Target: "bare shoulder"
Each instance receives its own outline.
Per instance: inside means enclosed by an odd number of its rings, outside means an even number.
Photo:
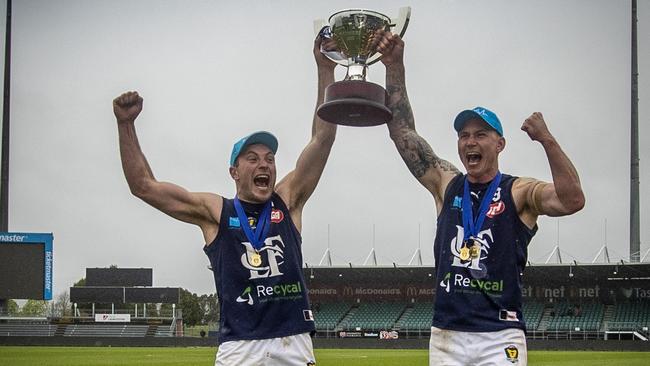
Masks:
[[[537,185],[543,182],[531,177],[519,177],[514,180],[512,187],[512,193],[513,199],[519,211],[525,208],[527,204],[527,198],[532,192]]]
[[[536,224],[537,218],[540,214],[540,209],[538,206],[538,194],[544,186],[550,184],[543,181],[529,177],[519,177],[513,182],[512,189],[512,197],[517,209],[518,214],[521,220],[531,229]]]
[[[222,209],[223,207],[223,197],[219,194],[207,192],[198,192],[194,194],[196,194],[199,201],[204,208],[209,214],[209,217],[217,224],[219,223]]]
[[[198,225],[202,232],[206,246],[210,245],[218,235],[221,214],[223,207],[223,197],[215,193],[201,192],[195,193],[197,198],[201,203],[201,205],[207,214],[206,219]]]

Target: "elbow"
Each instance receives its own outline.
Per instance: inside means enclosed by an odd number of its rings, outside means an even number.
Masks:
[[[141,181],[135,182],[129,182],[129,188],[132,195],[136,197],[146,201],[146,197],[147,197],[150,190],[150,186],[152,186],[142,179]]]
[[[565,203],[565,207],[568,215],[573,214],[583,209],[585,205],[586,201],[583,193],[580,190],[580,192],[572,197]]]

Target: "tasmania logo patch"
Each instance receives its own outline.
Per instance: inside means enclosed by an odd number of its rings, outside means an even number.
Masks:
[[[506,355],[506,359],[513,364],[518,362],[518,360],[519,352],[517,347],[513,345],[510,346],[504,349]]]
[[[486,214],[487,217],[492,218],[504,212],[505,210],[505,205],[502,200],[498,202],[494,203],[493,202],[490,206]]]
[[[284,215],[282,211],[277,209],[273,209],[271,213],[271,222],[274,223],[279,223],[283,221],[284,217]]]

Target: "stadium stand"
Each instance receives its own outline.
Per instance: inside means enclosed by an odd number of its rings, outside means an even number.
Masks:
[[[393,329],[394,325],[404,310],[405,304],[400,302],[392,303],[379,302],[377,303],[361,303],[358,307],[351,310],[350,317],[346,317],[341,323],[341,327],[345,330],[354,330],[359,329],[375,331],[382,330]]]
[[[20,323],[7,323],[5,324],[0,324],[0,336],[54,336],[57,329],[57,325],[49,324],[36,324],[28,323],[24,324]]]
[[[580,331],[595,332],[600,330],[604,314],[604,305],[600,303],[594,303],[572,304],[568,302],[562,302],[555,305],[554,311],[554,315],[547,329],[549,331]]]
[[[533,265],[528,267],[525,274],[523,316],[527,326],[527,338],[537,340],[579,339],[584,340],[650,340],[650,263],[632,264],[620,263],[604,265]],[[318,338],[365,338],[396,339],[425,338],[429,336],[435,296],[440,287],[434,280],[433,267],[346,267],[306,267],[305,274],[308,284]],[[135,312],[132,306],[123,302],[108,305],[100,301],[94,308],[89,305],[76,307],[75,315],[62,318],[40,318],[0,317],[0,342],[8,337],[22,338],[61,338],[60,343],[81,342],[103,337],[115,342],[123,341],[146,344],[173,341],[171,337],[193,336],[182,327],[182,308],[168,314]],[[132,320],[118,323],[96,321],[95,314],[130,314]]]
[[[631,331],[646,328],[650,328],[650,303],[646,302],[628,302],[615,305],[611,319],[607,323],[607,329],[614,331]]]
[[[155,330],[153,332],[154,337],[173,337],[174,335],[174,328],[169,326],[155,326]]]
[[[145,325],[116,325],[84,324],[74,324],[66,327],[64,334],[64,336],[89,337],[145,337],[149,326]]]
[[[339,302],[335,303],[319,303],[314,305],[314,316],[316,329],[325,331],[334,330],[342,319],[347,314],[351,307],[351,305],[343,302]]]
[[[430,330],[433,316],[433,302],[420,302],[414,304],[406,309],[403,316],[399,320],[396,325],[395,328],[399,330],[410,331]]]
[[[531,330],[537,330],[539,326],[544,313],[545,308],[544,304],[536,301],[530,301],[524,303],[523,308],[523,316],[526,323],[527,328]]]

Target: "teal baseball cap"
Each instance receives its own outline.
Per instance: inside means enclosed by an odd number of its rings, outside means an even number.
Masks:
[[[234,167],[237,159],[243,150],[244,151],[247,146],[254,144],[262,144],[268,147],[274,154],[277,152],[278,144],[277,138],[272,134],[268,132],[264,131],[259,131],[251,134],[242,138],[235,143],[232,150],[230,160],[230,166]]]
[[[480,106],[469,110],[465,110],[459,113],[456,117],[454,121],[454,127],[457,132],[461,131],[467,121],[471,119],[477,118],[482,120],[486,123],[493,129],[501,136],[503,137],[503,129],[500,121],[496,114],[488,109]]]

